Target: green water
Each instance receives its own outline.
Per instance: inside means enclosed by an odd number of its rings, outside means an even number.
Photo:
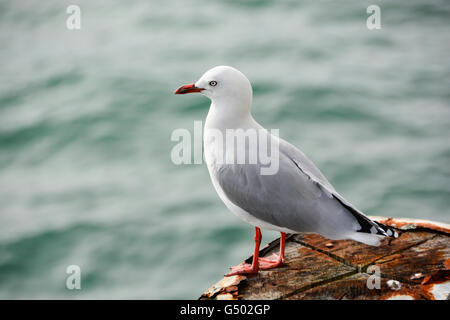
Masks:
[[[193,82],[207,69],[220,64],[233,65],[245,73],[254,85],[254,117],[266,127],[280,129],[280,135],[304,150],[345,197],[369,215],[421,218],[450,222],[450,102],[450,1],[376,1],[381,8],[382,29],[370,31],[366,28],[367,8],[373,1],[199,1],[76,1],[81,8],[81,30],[66,30],[66,8],[73,1],[4,1],[0,2],[0,298],[105,298],[195,298],[252,251],[252,227],[228,212],[213,190],[205,165],[174,165],[170,160],[172,130],[180,127],[193,131],[194,122],[205,118],[210,101],[199,95],[176,96],[171,93],[180,85]],[[70,265],[80,265],[82,290],[66,290],[66,268]],[[265,242],[278,236],[273,232],[263,232]]]

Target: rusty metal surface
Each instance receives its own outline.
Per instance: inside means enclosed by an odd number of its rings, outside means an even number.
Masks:
[[[315,234],[311,234],[304,236],[299,235],[295,237],[295,240],[304,245],[315,248],[317,250],[321,250],[331,255],[335,255],[335,258],[363,268],[380,258],[385,256],[390,255],[394,252],[398,252],[415,245],[419,244],[432,238],[435,234],[423,232],[403,232],[400,236],[402,241],[395,241],[389,237],[382,240],[380,246],[376,247],[367,245],[350,240],[345,240],[335,241],[327,239]]]
[[[450,299],[450,227],[444,224],[420,220],[383,218],[379,217],[374,219],[399,229],[400,237],[396,239],[385,239],[379,247],[372,247],[351,240],[333,241],[314,234],[302,235],[292,235],[286,239],[286,264],[281,267],[270,270],[262,271],[255,277],[248,278],[244,276],[225,277],[206,291],[199,299],[405,299],[421,300],[426,299]],[[260,251],[261,256],[267,256],[278,251],[279,239],[275,239]],[[373,281],[373,268],[378,268],[380,277],[378,287],[370,289],[367,281]],[[245,261],[251,261],[250,257]]]
[[[282,299],[312,284],[327,281],[331,278],[344,276],[353,272],[353,268],[339,262],[326,255],[306,247],[300,246],[293,241],[286,244],[286,262],[283,267],[262,271],[255,277],[247,279],[246,285],[241,288],[239,292],[243,297],[243,299]]]
[[[368,289],[367,284],[370,275],[363,273],[358,273],[349,277],[320,286],[311,289],[297,294],[290,297],[287,299],[302,300],[367,300],[386,299],[391,296],[412,296],[414,300],[424,300],[425,298],[415,293],[415,288],[409,284],[403,285],[397,290],[391,288],[391,287],[386,283],[392,279],[381,279],[379,288]],[[410,295],[412,291],[415,295]]]

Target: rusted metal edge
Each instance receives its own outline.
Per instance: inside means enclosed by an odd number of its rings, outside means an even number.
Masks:
[[[221,280],[206,290],[200,298],[201,299],[203,298],[210,299],[214,298],[224,300],[238,300],[238,287],[239,283],[248,278],[243,275],[234,275],[236,276],[225,277]]]
[[[427,231],[427,232],[443,234],[449,236],[450,236],[450,225],[445,223],[421,219],[401,218],[384,217],[376,216],[368,216],[372,219],[376,221],[390,226],[398,229],[402,231]]]

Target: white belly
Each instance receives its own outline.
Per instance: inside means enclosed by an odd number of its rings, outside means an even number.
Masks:
[[[232,212],[240,218],[245,221],[255,226],[265,229],[288,233],[298,233],[292,230],[274,225],[259,219],[253,216],[249,213],[241,208],[230,201],[222,189],[217,179],[216,174],[220,167],[216,158],[217,153],[215,149],[216,144],[214,142],[212,137],[205,135],[204,144],[205,159],[212,182],[215,189],[220,198],[228,208]]]

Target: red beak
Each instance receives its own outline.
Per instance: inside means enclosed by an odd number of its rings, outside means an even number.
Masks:
[[[187,84],[189,85],[185,85],[177,89],[174,93],[175,94],[184,94],[196,92],[200,92],[205,89],[204,88],[200,88],[195,86],[195,84]]]

